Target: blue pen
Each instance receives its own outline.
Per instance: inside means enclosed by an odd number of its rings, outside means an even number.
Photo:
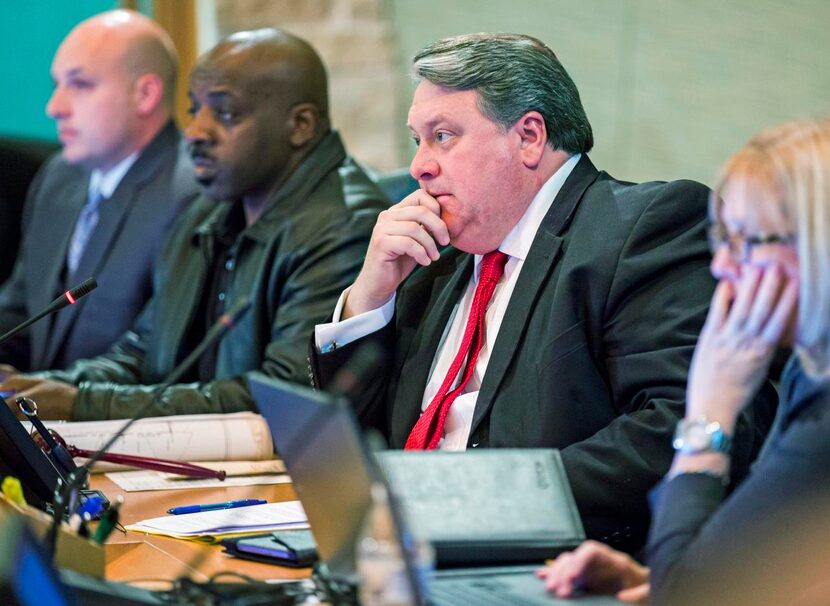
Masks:
[[[167,510],[168,514],[177,515],[217,510],[236,508],[249,506],[266,504],[267,500],[253,499],[244,499],[241,500],[210,504],[182,506],[172,508]]]

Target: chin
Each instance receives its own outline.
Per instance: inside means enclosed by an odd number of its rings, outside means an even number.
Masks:
[[[85,158],[83,154],[78,151],[68,147],[64,146],[61,153],[63,160],[69,164],[74,165],[84,165],[84,161],[88,158]]]
[[[483,255],[498,249],[503,238],[497,240],[491,234],[489,237],[480,233],[473,233],[474,230],[467,230],[461,233],[453,235],[452,230],[450,232],[450,237],[451,245],[458,249],[471,254],[476,254]]]
[[[220,187],[217,187],[214,177],[196,177],[196,180],[202,188],[202,193],[207,197],[215,201],[221,201],[226,199]]]

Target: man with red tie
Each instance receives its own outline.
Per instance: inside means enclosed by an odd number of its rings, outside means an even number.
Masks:
[[[594,139],[576,87],[552,51],[535,38],[505,34],[477,34],[442,40],[422,50],[414,59],[414,75],[420,80],[407,119],[417,150],[410,168],[421,188],[379,216],[361,273],[336,306],[333,323],[316,326],[312,368],[317,384],[325,389],[352,353],[368,340],[382,346],[381,379],[365,386],[354,400],[360,422],[381,430],[394,448],[559,447],[588,535],[631,551],[643,545],[648,524],[647,492],[667,471],[671,458],[671,435],[683,411],[686,374],[714,285],[707,268],[706,212],[709,189],[695,182],[629,184],[596,169],[587,156]],[[735,442],[736,475],[743,473],[757,444],[745,423]]]

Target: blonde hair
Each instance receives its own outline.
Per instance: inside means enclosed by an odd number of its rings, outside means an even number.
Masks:
[[[781,231],[792,231],[796,234],[800,276],[797,336],[797,351],[804,369],[813,376],[830,375],[830,117],[822,119],[794,121],[764,129],[752,139],[725,164],[715,188],[715,193],[720,196],[729,181],[737,177],[748,179],[776,194],[780,212],[788,224]]]

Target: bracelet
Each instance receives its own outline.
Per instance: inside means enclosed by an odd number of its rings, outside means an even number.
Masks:
[[[703,469],[698,470],[681,470],[670,472],[667,476],[667,481],[670,481],[681,475],[702,475],[719,481],[724,486],[728,486],[730,478],[728,473],[719,473],[711,470]]]

